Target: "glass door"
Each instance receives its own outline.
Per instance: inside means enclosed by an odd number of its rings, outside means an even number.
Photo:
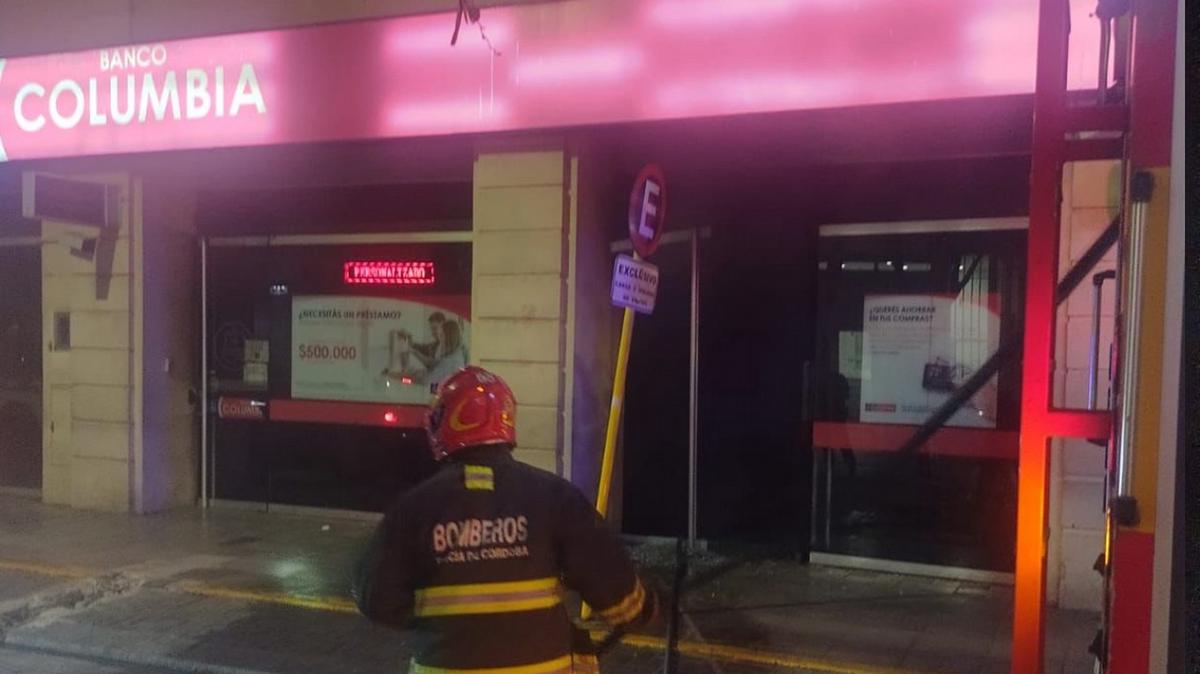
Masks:
[[[999,349],[1021,335],[1025,242],[1024,230],[940,230],[933,222],[923,231],[862,231],[850,226],[824,228],[820,242],[814,424],[814,550],[826,553],[1011,573],[1015,538],[1017,447],[1020,385],[1018,359],[1011,358],[991,377],[986,369]],[[979,381],[926,443],[910,447],[913,434],[972,380]]]

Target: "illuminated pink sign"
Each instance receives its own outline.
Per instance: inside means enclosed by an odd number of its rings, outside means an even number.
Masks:
[[[482,16],[490,47],[473,27],[451,48],[452,14],[437,14],[137,45],[58,55],[0,60],[0,160],[513,130],[1025,93],[1033,91],[1038,0],[606,0],[567,0],[555,3],[486,8]],[[1074,5],[1071,76],[1073,87],[1093,86],[1098,29],[1081,2]]]
[[[345,284],[358,285],[381,285],[426,286],[435,284],[435,267],[433,262],[425,261],[348,261],[343,264],[344,272],[343,276]]]

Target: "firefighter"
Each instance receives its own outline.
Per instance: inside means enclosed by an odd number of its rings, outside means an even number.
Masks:
[[[598,672],[598,665],[586,634],[572,623],[562,599],[566,590],[576,591],[613,629],[626,629],[653,617],[657,601],[653,593],[642,583],[618,538],[610,531],[586,498],[569,482],[514,460],[516,400],[508,386],[497,376],[481,368],[467,366],[442,383],[426,419],[433,455],[442,464],[435,475],[400,497],[395,506],[386,513],[357,569],[353,592],[360,611],[373,621],[397,628],[411,627],[421,636],[409,674],[489,673],[534,674]]]

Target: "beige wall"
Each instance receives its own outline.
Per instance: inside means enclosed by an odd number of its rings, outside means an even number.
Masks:
[[[125,176],[107,179],[121,188],[118,238],[112,241],[111,278],[106,298],[97,298],[97,263],[71,256],[72,231],[88,232],[74,225],[50,221],[43,222],[42,264],[44,337],[43,380],[44,411],[43,448],[43,498],[48,502],[87,508],[123,511],[130,508],[131,443],[134,433],[134,411],[140,387],[132,376],[137,274],[131,264],[133,243],[139,233],[131,209],[131,179]],[[70,312],[71,342],[69,351],[54,343],[54,315],[60,312]],[[32,175],[26,174],[27,192]]]
[[[571,226],[570,159],[563,149],[550,150],[480,153],[474,167],[472,322],[471,361],[498,373],[511,385],[518,400],[518,459],[552,472],[562,472],[564,440],[564,364],[566,360],[568,278]]]
[[[1063,608],[1100,610],[1102,594],[1102,578],[1092,567],[1104,546],[1104,485],[1106,448],[1080,439],[1055,441],[1052,457],[1051,477],[1051,539],[1048,562],[1049,597]],[[1065,166],[1059,268],[1063,274],[1077,261],[1117,214],[1121,198],[1120,164],[1114,160],[1071,163]],[[1090,274],[1058,311],[1055,382],[1055,406],[1084,409],[1087,405],[1088,370],[1093,311],[1093,287]],[[1099,368],[1098,407],[1108,409],[1108,355],[1113,333],[1116,284],[1111,280],[1103,286]],[[1091,273],[1114,269],[1117,260],[1115,245]]]

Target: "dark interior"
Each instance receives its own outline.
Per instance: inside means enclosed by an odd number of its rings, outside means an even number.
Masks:
[[[42,349],[41,250],[37,245],[0,246],[0,486],[35,489],[42,485]]]
[[[1016,458],[985,458],[858,451],[830,446],[817,453],[816,546],[820,550],[857,556],[1012,572],[1016,516]],[[1009,231],[822,237],[819,250],[826,269],[819,271],[818,346],[813,372],[814,416],[819,421],[859,421],[859,380],[842,377],[838,371],[838,336],[841,331],[863,331],[863,304],[867,294],[917,294],[954,292],[960,283],[964,262],[982,256],[988,261],[987,285],[999,295],[1001,332],[1020,336],[1024,303],[1025,231]],[[1020,363],[1014,359],[999,371],[996,429],[1018,431],[1020,410]],[[893,262],[894,271],[845,271],[840,266],[845,262]],[[929,264],[928,271],[903,271],[905,263]]]
[[[820,308],[818,227],[824,224],[1022,216],[1027,212],[1029,156],[1019,148],[1028,140],[1028,113],[1021,100],[1008,100],[989,119],[1009,130],[997,136],[1014,147],[980,146],[998,141],[995,135],[968,136],[955,131],[953,104],[893,109],[887,131],[814,113],[808,130],[796,120],[794,139],[764,138],[752,119],[732,128],[711,120],[691,122],[616,144],[612,150],[623,179],[617,179],[606,203],[619,204],[640,164],[653,160],[663,165],[669,188],[667,229],[711,228],[711,237],[701,239],[698,519],[701,539],[759,544],[780,552],[804,556],[810,550],[813,458],[809,427],[803,415],[807,395],[815,392],[819,340],[838,310],[861,316],[861,296]],[[635,534],[675,537],[686,533],[688,344],[690,263],[688,244],[664,245],[653,259],[663,276],[656,313],[638,317],[633,338],[622,443],[624,531]],[[966,554],[934,546],[922,561],[1010,569],[1004,550]],[[847,162],[864,143],[849,130],[866,128],[878,153]],[[613,241],[624,238],[624,213],[616,206],[607,216]],[[1023,233],[997,243],[1023,261]],[[877,544],[870,555],[908,559],[897,547]],[[890,112],[877,108],[847,113],[868,118]],[[974,479],[979,467],[971,466],[950,481]],[[849,554],[867,554],[861,545],[838,548]],[[968,247],[991,243],[966,233]],[[945,133],[937,140],[930,139],[940,117]],[[996,479],[986,488],[1014,489]],[[1005,408],[1008,427],[1015,423],[1010,406]],[[1006,526],[1006,515],[992,518],[998,527]],[[1005,392],[1020,390],[1006,380]]]

